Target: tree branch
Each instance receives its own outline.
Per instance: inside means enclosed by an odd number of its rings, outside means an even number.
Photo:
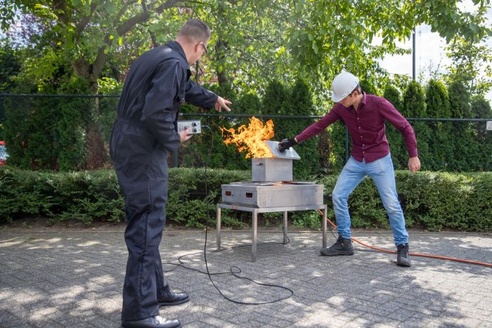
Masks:
[[[90,11],[89,15],[83,17],[79,23],[77,25],[76,23],[76,28],[77,34],[80,34],[84,30],[91,20],[95,11],[97,7],[96,3],[94,2],[92,2],[90,7]]]
[[[167,0],[166,2],[159,6],[154,9],[154,11],[160,14],[166,9],[168,9],[175,6],[177,4],[185,1],[179,0]]]
[[[105,38],[104,42],[106,45],[99,48],[95,59],[92,65],[88,66],[90,76],[89,80],[93,79],[97,79],[103,68],[107,57],[105,49],[111,46],[113,42],[113,38],[108,34]],[[124,35],[138,24],[148,21],[151,15],[150,11],[146,8],[145,2],[142,2],[142,6],[144,11],[137,14],[125,21],[120,24],[116,29],[118,36],[122,36]],[[158,13],[162,13],[164,10],[172,7],[182,1],[178,0],[169,0],[162,4],[153,10]],[[122,16],[124,12],[123,8],[118,15],[118,18]],[[134,1],[129,4],[137,3]],[[129,8],[126,5],[125,8]]]
[[[155,33],[154,33],[151,31],[149,31],[149,32],[151,39],[153,48],[157,46],[157,43]],[[141,4],[144,12],[148,13],[148,11],[147,4],[145,0],[142,0]]]

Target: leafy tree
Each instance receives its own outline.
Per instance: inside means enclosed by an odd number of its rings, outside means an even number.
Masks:
[[[292,138],[306,128],[313,121],[304,119],[296,119],[295,115],[310,116],[315,113],[312,94],[308,84],[302,78],[298,78],[295,83],[291,88],[291,92],[289,102],[286,107],[287,109],[286,114],[294,118],[288,119],[282,119],[277,126],[280,126],[278,140],[285,138]],[[320,167],[320,161],[318,149],[320,138],[312,138],[302,143],[296,149],[301,159],[298,163],[294,163],[294,174],[299,179],[307,178],[311,174],[319,173]]]
[[[420,84],[415,81],[411,81],[407,87],[404,93],[403,98],[403,102],[401,110],[401,114],[406,117],[410,118],[415,117],[426,117],[425,100],[425,95],[423,90]]]
[[[475,155],[480,159],[478,160],[479,166],[479,170],[484,171],[492,171],[492,135],[491,131],[486,131],[486,122],[474,123],[474,128],[476,129],[476,133],[475,138],[478,145],[478,153]],[[476,96],[472,98],[472,111],[474,114],[475,118],[492,118],[492,111],[490,103],[482,96]]]
[[[380,95],[380,94],[375,86],[372,82],[372,81],[365,80],[361,80],[360,83],[360,85],[363,91],[370,94]]]
[[[431,170],[446,170],[448,163],[452,162],[453,154],[453,143],[451,131],[451,124],[448,122],[430,122],[428,125],[433,134],[428,134],[427,138],[429,145],[429,151],[430,155],[427,160],[428,165],[427,168]],[[448,93],[446,88],[442,82],[431,79],[428,82],[426,88],[426,105],[428,117],[435,118],[449,118],[451,115]]]
[[[15,50],[9,42],[6,42],[4,47],[0,48],[0,92],[4,92],[6,93],[11,92],[15,84],[12,79],[19,73],[21,66],[19,61],[19,57],[16,57]]]
[[[407,39],[411,36],[414,26],[422,24],[429,24],[433,32],[437,32],[449,42],[457,36],[477,42],[490,33],[490,27],[484,22],[485,11],[490,5],[489,1],[474,1],[474,5],[480,9],[475,13],[466,13],[459,9],[460,1],[435,0],[431,1],[384,1],[362,0],[358,1],[344,0],[334,2],[329,0],[296,2],[287,32],[287,43],[296,61],[308,72],[322,72],[329,82],[342,66],[368,80],[378,79],[374,73],[376,60],[387,54],[398,54],[404,52],[397,47],[397,42]],[[381,38],[381,44],[375,45],[375,38]]]
[[[390,148],[392,155],[393,160],[396,167],[401,168],[401,164],[400,162],[405,160],[404,153],[402,155],[402,151],[401,147],[404,147],[404,143],[401,139],[401,133],[394,128],[390,123],[386,123],[386,132],[388,140],[390,144]],[[401,92],[392,84],[387,84],[383,92],[383,96],[395,106],[395,108],[401,112],[403,102]]]
[[[147,1],[88,1],[66,0],[39,4],[35,1],[26,0],[14,1],[17,8],[26,14],[34,14],[38,19],[38,23],[44,32],[40,38],[31,37],[29,41],[36,41],[33,46],[38,46],[40,51],[35,58],[42,58],[39,69],[39,74],[51,72],[48,66],[50,60],[47,56],[51,50],[42,47],[49,45],[54,56],[61,59],[71,65],[76,75],[87,80],[93,92],[97,94],[98,86],[98,79],[103,71],[109,53],[121,51],[125,38],[131,39],[136,34],[141,36],[139,29],[146,23],[145,33],[157,32],[163,29],[162,23],[160,29],[157,20],[162,15],[163,11],[172,7],[179,1],[167,1],[163,3],[147,3]],[[152,35],[147,39],[148,44],[153,41]]]
[[[396,43],[410,37],[414,26],[425,22],[449,42],[458,36],[476,43],[491,31],[484,20],[486,11],[490,6],[490,1],[474,1],[475,13],[465,13],[458,8],[461,1],[432,0],[416,2],[412,0],[377,2],[370,0],[353,1],[345,0],[334,2],[329,0],[292,2],[287,0],[261,1],[206,0],[199,2],[174,0],[142,1],[90,1],[66,0],[39,4],[31,0],[3,0],[5,13],[1,20],[4,27],[8,27],[17,12],[35,15],[43,32],[42,38],[31,38],[37,43],[44,62],[51,62],[46,52],[41,50],[50,45],[57,57],[62,58],[70,64],[77,75],[86,79],[93,90],[97,92],[97,83],[109,58],[119,59],[126,65],[142,50],[162,43],[172,37],[180,24],[192,15],[208,22],[214,30],[215,57],[213,74],[219,83],[227,81],[243,88],[257,82],[262,73],[268,76],[284,76],[298,73],[321,82],[315,88],[326,89],[326,84],[343,66],[369,81],[376,81],[381,75],[376,61],[385,55],[405,52],[397,47]],[[40,71],[49,69],[49,65],[40,65]],[[376,37],[382,40],[380,45],[374,45]]]
[[[384,88],[383,97],[385,98],[392,103],[395,107],[397,109],[400,111],[400,109],[402,106],[402,98],[401,93],[395,86],[391,84],[387,84],[385,90]]]
[[[280,81],[276,80],[272,80],[267,86],[262,102],[263,114],[267,115],[270,114],[278,115],[281,114],[286,114],[287,110],[289,98],[289,92],[287,88]]]
[[[414,129],[417,140],[418,146],[419,160],[420,158],[422,164],[426,170],[431,170],[432,161],[433,155],[430,150],[429,144],[430,138],[430,132],[426,123],[421,121],[411,122]]]
[[[425,96],[421,86],[415,81],[411,81],[407,87],[403,95],[403,101],[402,106],[399,110],[402,115],[407,118],[415,118],[422,117],[423,113],[425,113],[425,105],[424,100]],[[395,129],[390,123],[387,127],[388,131],[388,136],[391,147],[392,155],[394,162],[396,168],[403,169],[407,169],[408,159],[408,153],[400,132]],[[418,142],[419,153],[425,154],[427,151],[427,146],[424,140],[420,141],[416,130],[416,134]]]
[[[426,116],[426,110],[424,100],[425,96],[419,83],[415,81],[411,81],[407,86],[403,95],[401,95],[398,89],[391,84],[387,85],[384,92],[385,98],[389,100],[402,115],[408,119],[416,119],[410,122],[412,125],[416,135],[418,146],[419,156],[422,163],[428,163],[429,154],[428,143],[428,128],[426,124],[417,120]],[[395,167],[406,170],[408,162],[408,152],[401,134],[397,129],[387,122],[387,135],[391,148],[391,152]]]
[[[452,64],[447,67],[448,73],[446,77],[449,82],[455,81],[459,81],[463,83],[468,91],[472,95],[485,95],[492,86],[492,49],[485,44],[488,38],[479,44],[475,44],[472,40],[468,40],[462,37],[455,37],[447,47],[447,56],[452,60]]]
[[[471,107],[471,96],[470,92],[462,80],[456,80],[451,82],[448,88],[449,97],[450,101],[451,117],[456,118],[472,118]]]
[[[472,98],[471,106],[473,119],[474,118],[492,118],[492,111],[490,103],[482,96],[476,96]]]
[[[26,33],[27,46],[30,50],[30,55],[25,62],[23,72],[25,79],[32,79],[38,82],[39,91],[50,88],[55,94],[59,91],[52,86],[69,82],[73,75],[87,82],[88,89],[83,92],[97,94],[99,89],[99,80],[106,69],[107,60],[125,48],[124,41],[136,38],[147,40],[147,44],[160,42],[155,36],[167,24],[161,24],[157,18],[167,9],[175,5],[179,1],[169,1],[159,4],[136,1],[82,1],[73,0],[39,3],[29,0],[9,1],[13,8],[25,14],[24,16],[33,15],[37,18],[33,22],[37,27],[30,30],[38,33]],[[87,168],[95,168],[103,166],[107,161],[107,154],[102,135],[98,97],[94,97],[94,105],[90,107],[92,114],[86,130],[88,151]],[[123,63],[129,64],[128,52],[120,57]],[[12,17],[8,17],[2,21],[6,25]],[[149,33],[149,38],[142,37],[143,33]],[[168,22],[176,21],[163,19]],[[133,54],[139,54],[139,50]]]
[[[428,81],[426,89],[426,100],[427,116],[435,118],[447,118],[451,117],[451,114],[449,98],[447,90],[445,86],[442,82],[432,79]]]
[[[473,154],[477,152],[472,141],[473,137],[469,122],[453,122],[452,127],[453,145],[454,153],[453,160],[450,164],[452,171],[462,171],[466,168],[473,166],[475,162],[476,156],[474,159]],[[471,118],[471,96],[463,81],[452,81],[448,88],[452,118]]]
[[[285,46],[284,36],[285,26],[290,14],[290,1],[283,0],[273,1],[252,1],[208,0],[189,4],[195,15],[204,20],[213,28],[212,38],[209,44],[213,46],[211,55],[203,61],[206,68],[205,81],[215,81],[222,85],[226,83],[232,85],[234,89],[242,93],[254,93],[260,95],[264,95],[267,86],[272,79],[277,79],[281,84],[289,85],[296,75],[296,70],[290,69],[291,57]]]
[[[3,48],[0,48],[0,93],[4,92],[6,93],[11,92],[15,84],[11,79],[18,73],[20,69],[20,64],[18,59],[15,55],[15,51],[8,42]],[[3,128],[5,121],[5,114],[4,97],[0,97],[0,140],[4,140]]]
[[[199,2],[193,1],[165,0],[119,1],[114,0],[94,1],[66,0],[39,3],[32,0],[2,0],[0,22],[7,31],[17,19],[24,19],[21,33],[28,31],[18,45],[27,49],[30,56],[23,60],[21,69],[25,81],[29,81],[42,90],[49,84],[61,85],[60,80],[70,81],[74,76],[87,82],[88,90],[97,95],[103,79],[112,79],[121,83],[131,62],[143,51],[173,38],[179,26],[190,17],[201,18],[214,29],[210,58],[205,58],[194,69],[195,79],[212,84],[217,84],[231,92],[264,95],[270,81],[275,80],[287,85],[298,75],[311,83],[314,104],[320,104],[329,99],[327,84],[344,66],[377,90],[379,80],[386,81],[385,74],[377,64],[377,60],[388,54],[397,54],[406,52],[397,47],[397,42],[409,38],[415,25],[427,23],[449,42],[459,38],[476,45],[490,34],[490,28],[484,20],[486,10],[490,8],[490,1],[472,1],[476,12],[466,13],[458,9],[461,1],[429,0],[416,2],[412,0],[379,2],[370,0],[350,1],[309,0],[293,2],[288,0],[268,1],[203,0]],[[99,98],[95,97],[88,131],[91,159],[102,155],[104,147],[100,125]]]
[[[482,64],[485,68],[484,72],[487,73],[489,68],[485,66],[479,54],[486,55],[475,47],[470,46],[470,55],[469,60],[464,60],[458,63],[458,69],[463,70],[462,75],[455,70],[447,77],[450,82],[448,89],[451,107],[451,117],[463,119],[485,117],[490,113],[490,104],[484,105],[483,91],[487,82],[480,82],[479,75],[479,71],[476,65]],[[451,169],[456,171],[473,170],[471,171],[484,170],[489,170],[491,161],[490,156],[491,150],[490,136],[486,133],[484,124],[465,122],[453,122],[451,134],[454,151],[454,156],[451,165]],[[462,54],[466,54],[465,50],[461,48]],[[477,63],[471,63],[474,59]]]

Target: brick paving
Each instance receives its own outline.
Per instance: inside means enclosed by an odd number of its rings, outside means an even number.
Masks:
[[[256,262],[251,262],[251,232],[222,230],[222,251],[216,251],[215,231],[181,230],[166,231],[161,246],[164,268],[173,290],[189,292],[191,300],[183,305],[161,309],[161,316],[180,319],[184,327],[438,327],[492,327],[492,267],[414,256],[411,268],[400,268],[395,265],[396,255],[372,251],[357,244],[355,256],[327,258],[318,255],[321,244],[321,232],[289,232],[290,243],[283,245],[280,229],[264,231],[260,228],[258,235],[258,257]],[[120,327],[121,292],[127,255],[122,226],[113,229],[3,229],[0,233],[0,327]],[[492,233],[432,233],[410,232],[412,252],[438,255],[492,263]],[[394,250],[391,232],[356,232],[354,237],[365,243]],[[336,238],[328,234],[328,245],[332,244]],[[207,249],[206,254],[209,276],[204,254],[205,236]]]

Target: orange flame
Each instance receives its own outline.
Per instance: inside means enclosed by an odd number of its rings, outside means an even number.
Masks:
[[[221,127],[222,134],[224,137],[224,132],[228,132],[230,136],[225,138],[223,142],[227,145],[234,144],[238,147],[238,152],[247,151],[246,158],[270,158],[274,156],[268,147],[263,141],[268,140],[274,136],[273,122],[272,120],[268,120],[265,125],[258,119],[253,116],[250,118],[250,122],[248,126],[242,125],[238,128],[236,133],[234,128],[228,129]]]

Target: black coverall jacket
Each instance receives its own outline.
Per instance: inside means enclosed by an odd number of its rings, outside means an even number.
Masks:
[[[127,226],[125,232],[125,240],[129,254],[123,291],[122,321],[138,320],[159,314],[158,300],[167,284],[163,274],[159,247],[165,222],[165,211],[167,199],[167,155],[179,148],[180,138],[176,129],[176,122],[181,104],[185,101],[206,108],[213,108],[218,96],[189,80],[190,74],[189,66],[184,52],[179,43],[173,41],[145,53],[133,63],[125,83],[118,106],[118,115],[115,121],[110,142],[110,151],[120,186],[125,199]]]

